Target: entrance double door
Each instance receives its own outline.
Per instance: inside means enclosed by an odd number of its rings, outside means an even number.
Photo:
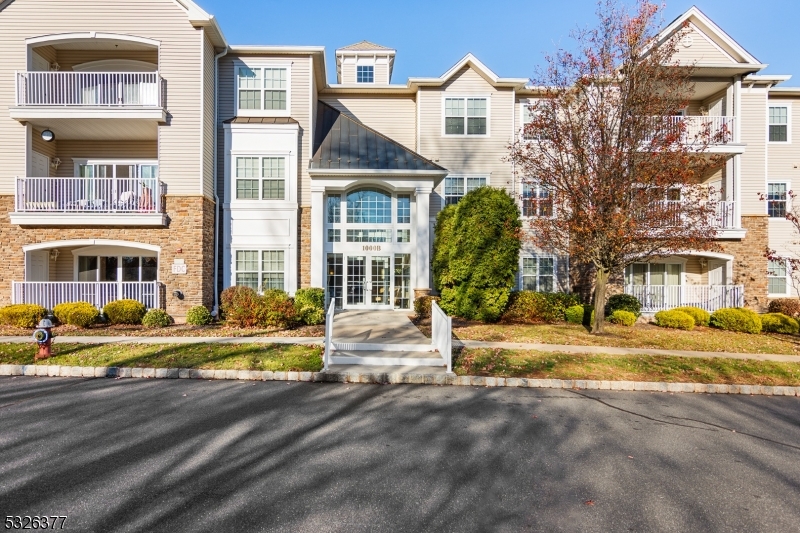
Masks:
[[[364,254],[366,255],[347,256],[346,263],[346,305],[371,308],[391,308],[392,304],[391,293],[391,256],[374,255]]]

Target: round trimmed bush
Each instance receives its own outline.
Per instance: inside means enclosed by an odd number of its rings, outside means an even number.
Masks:
[[[130,299],[123,299],[110,302],[104,306],[103,311],[107,317],[110,324],[120,324],[137,325],[142,324],[142,321],[147,311],[145,305],[138,301]]]
[[[29,329],[37,326],[40,320],[46,316],[47,312],[45,308],[39,305],[33,304],[15,304],[0,308],[0,324],[10,326]]]
[[[259,312],[263,304],[263,300],[259,296],[252,288],[245,286],[232,286],[223,290],[220,297],[222,316],[227,323],[235,327],[254,327],[258,325],[259,319]]]
[[[100,315],[99,310],[93,305],[87,302],[75,302],[73,303],[64,303],[56,305],[53,310],[53,313],[59,322],[63,324],[67,324],[85,328],[89,327],[97,321]]]
[[[609,318],[609,321],[613,323],[630,327],[634,325],[637,319],[636,315],[629,311],[618,309],[613,312]]]
[[[417,297],[414,301],[414,309],[416,317],[420,319],[427,318],[431,317],[431,312],[432,302],[437,301],[435,302],[440,302],[440,297],[436,296],[428,296]]]
[[[800,299],[796,298],[780,298],[771,301],[768,306],[769,313],[780,313],[793,318],[797,318],[800,317]]]
[[[150,309],[144,316],[142,320],[142,326],[149,328],[161,328],[169,326],[173,321],[172,317],[163,310],[161,309]]]
[[[303,288],[296,291],[294,299],[294,306],[297,317],[299,321],[307,325],[315,325],[324,323],[325,319],[325,293],[323,288]]]
[[[615,294],[608,298],[604,311],[606,316],[611,316],[615,310],[623,310],[633,313],[638,318],[641,314],[641,303],[635,296],[627,294]]]
[[[259,311],[259,325],[283,328],[287,328],[296,324],[297,318],[293,300],[285,291],[277,289],[269,289],[264,291],[262,298],[262,305]]]
[[[655,314],[655,321],[658,326],[669,328],[687,330],[692,330],[695,326],[695,322],[692,316],[682,311],[674,310],[666,310],[664,311],[660,311]]]
[[[211,313],[205,306],[200,305],[194,306],[187,311],[186,322],[188,325],[202,326],[210,324],[213,320]]]
[[[708,327],[711,314],[701,308],[690,306],[685,306],[672,309],[677,311],[681,311],[693,317],[696,326],[703,326]]]
[[[711,314],[710,321],[710,326],[729,331],[741,332],[755,334],[760,333],[762,329],[762,321],[758,314],[751,310],[743,308],[722,308]]]
[[[594,310],[592,305],[575,305],[565,309],[565,318],[567,322],[577,324],[592,323],[594,316]],[[585,318],[588,314],[588,323]]]
[[[770,313],[761,315],[762,329],[765,332],[791,334],[796,335],[800,330],[800,324],[796,319],[781,313]]]

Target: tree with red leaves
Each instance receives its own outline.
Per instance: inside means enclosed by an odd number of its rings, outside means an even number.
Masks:
[[[683,65],[673,59],[686,27],[670,36],[660,36],[654,27],[662,8],[645,0],[638,0],[632,10],[614,0],[601,0],[598,4],[599,23],[595,29],[577,30],[571,35],[577,42],[577,51],[560,50],[553,56],[546,56],[547,68],[532,82],[540,97],[530,106],[531,120],[524,128],[522,139],[511,146],[511,158],[519,175],[545,193],[545,199],[523,198],[523,211],[534,215],[530,222],[530,240],[540,249],[570,255],[573,264],[594,267],[594,317],[592,333],[603,333],[606,290],[611,275],[621,275],[628,264],[687,251],[714,248],[716,205],[716,193],[701,182],[723,163],[723,156],[708,153],[708,146],[726,140],[728,131],[715,131],[698,116],[690,129],[685,120],[674,116],[687,105],[693,93],[692,65]],[[535,202],[547,202],[547,208],[538,208]]]

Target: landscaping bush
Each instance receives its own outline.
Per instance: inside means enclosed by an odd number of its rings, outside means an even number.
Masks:
[[[529,291],[519,291],[511,293],[508,305],[502,318],[504,322],[523,323],[558,322],[563,320],[567,309],[580,303],[578,295],[563,293],[544,293]]]
[[[53,313],[59,322],[63,324],[67,324],[85,328],[89,327],[97,321],[100,315],[99,310],[93,305],[87,302],[75,302],[73,303],[64,303],[56,305],[53,310]]]
[[[145,305],[138,301],[130,299],[123,299],[110,302],[104,306],[103,311],[107,317],[110,324],[120,324],[137,325],[142,324],[142,321],[147,311]]]
[[[16,304],[0,308],[0,324],[14,327],[27,329],[36,327],[39,321],[46,316],[46,309],[40,305],[32,304]]]
[[[325,293],[323,288],[305,288],[296,290],[294,301],[294,306],[297,319],[301,322],[307,325],[315,325],[324,323],[326,314],[325,305]]]
[[[277,289],[269,289],[264,291],[262,298],[262,305],[259,310],[258,315],[258,324],[262,326],[270,326],[282,328],[287,328],[296,324],[297,318],[293,301],[285,291]]]
[[[629,311],[619,309],[612,312],[611,316],[609,317],[609,321],[613,323],[630,327],[634,325],[638,317],[633,313]]]
[[[722,308],[711,314],[710,321],[710,326],[729,331],[743,332],[754,334],[760,333],[762,329],[762,321],[758,314],[749,309],[741,308]]]
[[[611,316],[617,310],[623,310],[633,313],[637,319],[641,314],[641,303],[635,296],[627,294],[614,294],[608,298],[604,311],[606,316]]]
[[[669,328],[687,330],[692,330],[695,326],[695,322],[692,316],[682,311],[674,310],[670,310],[660,311],[655,314],[655,321],[658,326]]]
[[[173,321],[172,317],[163,310],[161,309],[149,309],[144,316],[142,320],[142,326],[149,328],[160,328],[169,326]]]
[[[220,298],[222,315],[226,323],[235,327],[254,327],[258,325],[259,321],[259,311],[263,305],[263,301],[256,291],[249,287],[243,286],[231,286],[222,291]]]
[[[186,321],[187,324],[192,325],[201,326],[210,324],[213,320],[213,318],[209,310],[204,306],[192,306],[187,312]]]
[[[796,298],[778,298],[780,299],[773,300],[769,303],[768,308],[769,313],[780,313],[796,319],[800,316],[800,299]]]
[[[592,322],[594,315],[594,308],[590,305],[575,305],[565,309],[565,318],[567,322],[575,324],[582,324],[587,325]]]
[[[694,319],[695,325],[700,326],[708,326],[711,314],[706,311],[700,308],[691,306],[686,306],[673,309],[674,310],[683,312],[690,315]]]
[[[800,331],[800,324],[796,319],[781,313],[770,313],[761,315],[762,329],[765,332],[792,334],[795,335]]]
[[[438,302],[440,301],[440,297],[436,296],[422,296],[414,299],[414,308],[416,317],[421,319],[425,318],[429,318],[431,315],[431,303],[435,301]]]

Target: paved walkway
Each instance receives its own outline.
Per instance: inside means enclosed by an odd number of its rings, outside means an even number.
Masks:
[[[346,310],[335,313],[333,335],[334,342],[341,343],[399,344],[408,344],[431,345],[431,339],[427,338],[411,321],[407,315],[408,311],[394,312],[356,311]]]

